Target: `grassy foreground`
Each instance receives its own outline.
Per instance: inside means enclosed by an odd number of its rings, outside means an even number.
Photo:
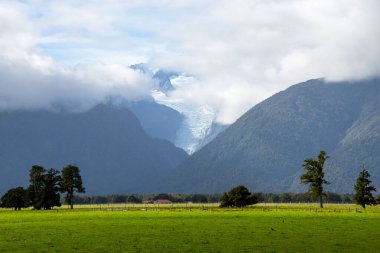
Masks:
[[[380,211],[378,207],[362,211],[354,206],[330,206],[323,212],[316,212],[315,206],[283,205],[274,207],[262,206],[247,210],[219,209],[213,208],[204,210],[179,208],[175,209],[166,208],[144,211],[140,209],[125,211],[106,209],[101,210],[79,209],[72,211],[61,209],[46,211],[0,211],[0,252],[380,252]]]

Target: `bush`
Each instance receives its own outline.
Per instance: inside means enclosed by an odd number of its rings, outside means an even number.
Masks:
[[[259,201],[255,195],[252,195],[246,187],[242,185],[240,185],[236,187],[231,189],[228,193],[224,193],[221,198],[221,202],[220,207],[243,207],[249,205],[255,204]]]

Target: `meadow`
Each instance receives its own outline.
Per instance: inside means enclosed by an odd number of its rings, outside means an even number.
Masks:
[[[214,205],[190,204],[168,205],[121,205],[89,205],[77,206],[73,211],[64,207],[48,211],[24,210],[20,211],[0,210],[0,252],[193,252],[380,252],[380,207],[369,207],[365,210],[355,205],[328,205],[322,210],[317,208],[317,204],[260,204],[246,209],[221,209]]]

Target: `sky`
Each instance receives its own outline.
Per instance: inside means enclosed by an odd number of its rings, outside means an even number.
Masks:
[[[149,78],[126,67],[133,64],[144,62],[155,68],[186,73],[195,77],[197,81],[192,87],[172,93],[173,97],[211,106],[217,113],[217,121],[221,123],[231,123],[254,105],[293,84],[316,78],[325,78],[330,81],[347,81],[378,77],[380,72],[380,1],[376,0],[222,0],[136,0],[82,1],[2,0],[0,4],[0,110],[53,108],[63,106],[73,111],[86,109],[113,96],[120,96],[130,100],[139,100],[149,98],[153,83]]]

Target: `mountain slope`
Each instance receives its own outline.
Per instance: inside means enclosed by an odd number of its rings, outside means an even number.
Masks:
[[[350,192],[359,167],[363,162],[372,173],[374,181],[380,184],[379,176],[380,170],[379,164],[380,142],[379,132],[380,118],[379,104],[380,84],[378,80],[355,83],[328,83],[321,80],[311,80],[297,85],[275,95],[252,108],[232,125],[209,144],[182,163],[176,170],[171,179],[170,190],[176,192],[222,192],[238,184],[245,184],[255,191],[276,192],[305,190],[299,183],[299,176],[302,171],[301,164],[306,157],[313,157],[317,155],[320,149],[325,149],[332,158],[327,163],[327,175],[332,183],[329,189],[341,192]]]
[[[374,99],[366,103],[360,116],[348,130],[346,136],[339,143],[330,162],[330,171],[333,175],[334,180],[338,190],[345,189],[351,189],[355,182],[356,177],[352,177],[352,171],[346,168],[352,168],[358,175],[358,167],[363,165],[370,171],[371,177],[378,189],[380,188],[380,94]],[[356,168],[352,166],[356,164]]]
[[[164,105],[159,104],[153,101],[140,101],[132,102],[126,101],[119,105],[127,108],[133,112],[136,116],[140,122],[145,132],[152,137],[167,140],[171,142],[171,143],[175,143],[177,138],[177,134],[184,120],[184,116],[177,111],[171,108]]]
[[[81,169],[85,186],[89,194],[96,194],[142,192],[148,192],[180,162],[187,157],[186,153],[167,141],[151,138],[145,133],[136,117],[127,109],[122,109],[107,105],[100,105],[84,113],[55,113],[44,111],[16,111],[0,113],[0,193],[12,187],[27,184],[28,172],[32,165],[36,164],[48,167],[61,168],[70,163],[76,163]]]

